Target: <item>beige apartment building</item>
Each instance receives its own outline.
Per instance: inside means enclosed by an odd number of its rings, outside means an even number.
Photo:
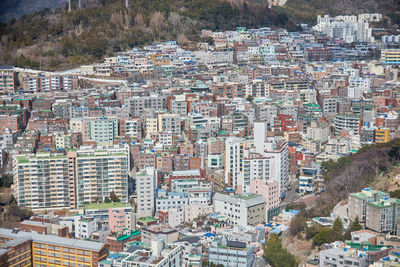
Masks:
[[[120,200],[124,202],[128,202],[128,174],[130,170],[130,160],[129,147],[126,145],[118,145],[113,147],[101,148],[82,147],[76,151],[71,151],[66,154],[45,152],[33,154],[15,155],[13,159],[14,163],[14,170],[13,168],[15,189],[14,193],[19,205],[34,210],[73,208],[83,207],[85,203],[91,203],[104,200],[113,191]]]

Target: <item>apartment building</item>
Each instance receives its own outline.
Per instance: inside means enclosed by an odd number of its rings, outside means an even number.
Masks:
[[[159,195],[156,199],[156,211],[162,210],[163,211],[167,211],[170,209],[177,208],[181,208],[188,205],[189,203],[188,196],[184,193],[175,192],[171,192],[165,193],[165,191],[161,194],[159,189],[158,195]]]
[[[90,136],[91,140],[95,141],[100,145],[112,145],[115,137],[118,136],[119,131],[118,128],[118,120],[116,119],[112,119],[100,118],[98,119],[91,119],[90,122]]]
[[[381,61],[386,64],[400,64],[400,49],[382,49],[381,52]]]
[[[8,66],[0,66],[0,94],[4,94],[5,95],[9,94],[14,93],[17,85],[17,74],[14,70],[14,67]]]
[[[153,167],[148,167],[135,174],[136,176],[137,200],[137,214],[141,216],[153,216],[155,211],[156,205],[155,207],[156,189],[157,184],[156,177],[156,172]]]
[[[126,202],[128,198],[127,185],[129,167],[129,151],[127,146],[116,146],[111,148],[99,149],[95,149],[88,147],[82,147],[76,151],[70,151],[67,155],[60,153],[43,152],[34,154],[15,155],[13,159],[14,164],[13,169],[15,189],[15,196],[20,206],[35,210],[46,209],[50,208],[55,209],[83,207],[85,203],[91,203],[109,197],[113,190],[119,199]]]
[[[311,122],[311,124],[308,128],[307,126],[307,137],[320,142],[321,143],[325,143],[328,141],[329,137],[330,130],[329,128],[329,124],[319,124],[316,122]]]
[[[47,75],[30,76],[28,75],[23,78],[22,89],[25,93],[53,92],[57,91],[61,91],[74,90],[78,88],[78,75],[54,75],[46,76]]]
[[[119,125],[120,123],[120,136],[128,136],[132,138],[139,139],[141,139],[143,135],[142,122],[140,118],[131,118],[133,119],[125,120],[120,120]]]
[[[245,242],[235,241],[230,241],[223,238],[221,239],[217,239],[211,242],[208,252],[208,258],[209,262],[212,262],[217,265],[222,265],[225,267],[235,266],[238,267],[249,267],[253,266],[254,260],[254,247],[250,245],[248,246]]]
[[[69,124],[70,129],[75,132],[80,132],[82,135],[82,141],[86,141],[90,139],[90,119],[88,118],[73,118],[71,117]]]
[[[275,177],[271,177],[270,169],[272,169],[273,159],[270,157],[266,157],[261,154],[253,153],[245,156],[243,160],[243,170],[240,176],[239,184],[240,184],[239,188],[241,189],[243,193],[251,193],[251,181],[258,178],[264,180],[273,179]]]
[[[375,129],[375,142],[378,143],[386,143],[390,141],[390,129],[388,128],[379,128]]]
[[[123,202],[128,202],[128,177],[130,169],[130,154],[128,145],[115,145],[114,147],[96,148],[86,147],[82,147],[76,151],[76,155],[70,156],[74,161],[69,163],[74,165],[75,171],[74,184],[72,187],[75,198],[75,203],[71,203],[81,208],[86,203],[91,203],[103,200],[110,197],[110,193],[114,192],[119,199]],[[70,152],[71,155],[75,152]]]
[[[224,181],[227,186],[235,187],[239,185],[239,176],[243,170],[243,157],[245,145],[244,139],[239,138],[235,137],[230,137],[225,140],[225,177]]]
[[[74,222],[75,238],[80,239],[88,239],[91,237],[92,233],[98,230],[98,221],[94,218],[90,216],[86,216],[78,214],[74,216]]]
[[[280,185],[280,191],[281,195],[286,194],[289,175],[289,153],[288,146],[287,142],[283,139],[275,138],[267,138],[267,122],[263,121],[261,122],[254,122],[254,142],[255,152],[261,155],[265,160],[269,158],[270,164],[270,168],[265,170],[266,173],[268,171],[270,179],[278,181]]]
[[[366,228],[382,233],[383,232],[396,234],[399,230],[400,224],[400,200],[392,198],[386,197],[379,199],[381,200],[366,203],[366,220],[365,222]]]
[[[116,233],[117,232],[121,232],[125,229],[131,230],[135,230],[136,228],[136,215],[132,212],[127,212],[125,208],[109,208],[108,213],[108,217],[109,227],[111,231],[112,232]]]
[[[39,234],[0,228],[0,245],[7,251],[1,251],[7,253],[10,264],[20,264],[20,266],[41,266],[41,267],[53,265],[54,266],[81,266],[83,267],[98,266],[100,261],[106,259],[108,252],[108,246],[103,243],[72,239],[48,235]],[[13,259],[17,258],[20,261],[11,261],[11,257]]]
[[[349,194],[348,213],[350,219],[353,220],[357,217],[358,217],[360,222],[365,222],[367,217],[367,203],[372,202],[378,202],[382,199],[385,199],[389,197],[389,194],[387,193],[375,190],[371,190],[370,188],[366,188],[361,191],[362,192],[353,193]]]
[[[332,248],[330,249],[322,250],[319,257],[320,261],[319,267],[332,266],[342,267],[347,266],[354,266],[365,267],[369,266],[368,261],[367,253],[361,251],[353,250],[349,250],[345,248]]]
[[[138,117],[144,114],[146,110],[162,110],[167,108],[167,99],[165,96],[157,95],[151,95],[149,96],[133,96],[130,98],[124,100],[124,104],[127,105],[130,111],[130,115],[136,117]]]
[[[360,115],[348,113],[337,113],[334,119],[334,125],[335,135],[339,135],[341,131],[345,130],[352,131],[354,135],[358,135],[360,131],[361,127],[361,123],[362,119]]]
[[[255,194],[239,195],[231,196],[219,193],[214,194],[214,200],[215,212],[227,216],[232,224],[245,226],[248,225],[254,225],[261,224],[265,223],[266,218],[265,217],[266,214],[265,209],[265,198],[261,195]]]
[[[48,152],[44,153],[17,155],[13,157],[13,169],[15,189],[14,194],[19,206],[34,210],[41,209],[56,209],[69,208],[70,204],[70,188],[69,161],[67,156],[62,154],[52,154]]]
[[[176,114],[159,114],[158,117],[158,132],[162,132],[169,133],[176,136],[181,134],[181,122],[180,115]]]
[[[265,213],[266,211],[265,217],[267,222],[271,221],[273,217],[279,214],[280,195],[279,188],[279,184],[277,181],[271,180],[255,179],[250,181],[250,193],[255,194],[262,195],[265,200]]]

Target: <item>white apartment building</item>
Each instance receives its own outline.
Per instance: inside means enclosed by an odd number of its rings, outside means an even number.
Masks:
[[[263,196],[255,194],[251,194],[239,195],[231,196],[219,193],[214,194],[214,202],[215,212],[226,216],[229,218],[230,222],[236,225],[253,225],[262,224],[266,222],[265,213],[265,200]]]
[[[265,176],[268,170],[269,177],[279,182],[280,186],[280,191],[283,196],[286,193],[289,176],[289,157],[288,146],[287,142],[282,139],[272,138],[266,138],[267,130],[267,126],[266,122],[254,122],[254,140],[255,152],[261,155],[264,161],[261,165],[264,169],[262,170]],[[267,169],[267,159],[269,158],[270,167]],[[253,160],[253,165],[261,164]]]
[[[250,181],[256,179],[268,180],[273,179],[270,171],[272,167],[271,165],[273,160],[273,158],[262,156],[264,155],[256,153],[252,153],[244,157],[243,164],[243,171],[240,177],[241,179],[240,183],[242,186],[242,193],[250,193]]]
[[[189,202],[188,204],[191,205],[211,205],[212,188],[208,187],[195,187],[187,190],[187,194]]]
[[[307,127],[307,137],[320,142],[322,143],[326,143],[328,141],[329,137],[329,133],[330,131],[329,126],[328,124],[324,125],[319,125],[315,122],[313,122],[312,121],[311,126]]]
[[[372,30],[369,26],[369,22],[364,20],[358,20],[356,16],[343,16],[331,17],[328,15],[322,16],[318,14],[317,20],[317,24],[313,28],[314,31],[321,32],[327,35],[328,37],[333,38],[341,39],[347,43],[360,42],[374,42],[374,37],[372,37]]]
[[[163,211],[167,211],[170,209],[174,209],[174,208],[178,209],[188,205],[189,204],[189,200],[186,194],[184,193],[172,192],[168,192],[167,196],[166,194],[165,194],[156,198],[156,211],[162,210]]]
[[[224,238],[212,241],[208,253],[209,257],[209,261],[217,265],[221,265],[225,267],[229,267],[233,266],[238,267],[252,267],[254,263],[254,247],[250,245],[249,247],[245,242],[235,241],[229,241]]]
[[[243,170],[243,155],[245,146],[244,139],[239,138],[235,137],[230,137],[225,140],[225,183],[229,186],[235,187],[239,185],[239,177]]]
[[[92,217],[88,216],[80,215],[75,215],[74,218],[74,224],[75,238],[80,239],[85,239],[90,238],[91,234],[96,231],[98,230],[98,224],[97,220]]]
[[[156,179],[156,172],[153,167],[149,167],[143,170],[142,170],[136,174],[137,201],[137,210],[138,216],[153,216],[155,210],[156,188],[157,184]]]

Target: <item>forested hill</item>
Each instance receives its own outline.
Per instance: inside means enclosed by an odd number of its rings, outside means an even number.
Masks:
[[[76,6],[77,1],[73,1],[73,12],[68,12],[66,8],[58,9],[46,9],[30,15],[25,15],[20,18],[1,25],[0,59],[2,64],[10,64],[37,67],[41,59],[43,68],[54,69],[85,63],[100,59],[104,56],[137,45],[148,43],[154,40],[160,40],[175,39],[181,42],[198,39],[201,29],[221,30],[232,29],[240,25],[251,27],[274,25],[286,26],[293,29],[295,26],[284,13],[268,9],[267,4],[256,4],[236,6],[221,0],[129,0],[129,9],[125,9],[125,0],[92,0],[92,5],[78,10]]]
[[[344,2],[349,3],[362,0],[289,0],[284,7],[273,7],[269,10],[267,0],[129,0],[129,8],[125,8],[125,0],[81,0],[82,8],[77,7],[78,0],[72,0],[72,11],[68,13],[66,4],[61,8],[56,8],[58,3],[63,0],[29,0],[33,2],[45,2],[54,1],[55,5],[41,11],[12,20],[0,25],[0,64],[6,64],[38,68],[40,62],[43,69],[61,69],[100,60],[105,56],[116,52],[125,50],[135,45],[141,45],[156,40],[174,39],[181,43],[191,40],[195,41],[199,39],[199,33],[201,29],[221,30],[234,29],[238,26],[256,27],[265,26],[281,26],[293,30],[298,22],[312,22],[316,15],[327,12],[338,13],[337,4],[331,6],[330,3]],[[385,7],[391,1],[397,4],[398,0],[382,0],[377,11]]]
[[[0,22],[4,22],[8,21],[12,19],[21,17],[22,15],[29,14],[39,11],[45,8],[59,8],[65,6],[68,0],[0,0]]]

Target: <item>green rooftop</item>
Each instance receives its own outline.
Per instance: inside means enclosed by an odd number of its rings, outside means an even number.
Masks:
[[[154,222],[158,221],[157,220],[157,219],[153,217],[149,216],[145,217],[142,217],[137,220],[140,221],[147,223]]]
[[[117,208],[128,207],[129,205],[125,203],[119,202],[113,202],[111,203],[95,203],[87,204],[85,205],[85,209],[100,209]]]
[[[369,242],[361,243],[353,243],[349,241],[346,241],[346,246],[350,246],[350,248],[358,250],[362,250],[365,249],[368,251],[372,252],[376,252],[382,250],[382,248],[389,248],[392,246],[384,245],[374,245],[367,243]]]
[[[235,196],[239,199],[247,200],[250,199],[261,196],[257,194],[243,194],[245,195],[241,195]]]
[[[17,156],[16,159],[19,161],[17,162],[21,164],[25,163],[29,163],[30,162],[28,158],[24,156]]]
[[[390,199],[378,201],[372,202],[368,202],[367,205],[370,206],[381,209],[382,208],[388,208],[392,207],[393,203],[394,205],[395,203],[400,204],[400,200],[392,198],[390,198]]]
[[[314,103],[308,103],[303,106],[310,107],[315,107],[319,108],[320,106],[318,104]]]
[[[123,241],[131,238],[132,237],[140,235],[141,232],[138,230],[133,230],[135,231],[131,231],[130,234],[127,234],[117,237],[117,241]]]

